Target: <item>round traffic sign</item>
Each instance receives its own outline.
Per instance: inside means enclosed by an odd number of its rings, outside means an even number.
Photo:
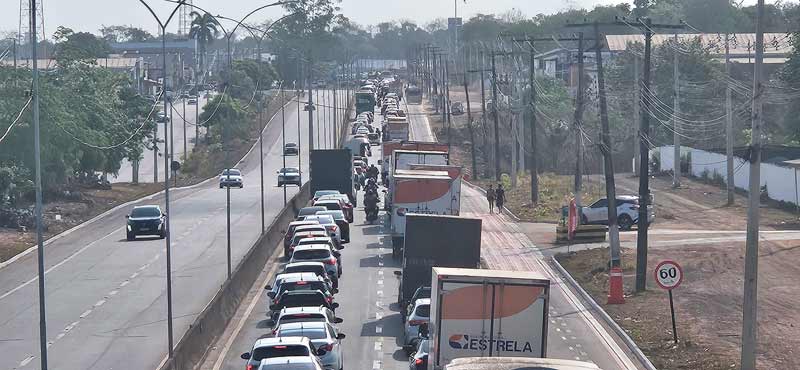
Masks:
[[[654,273],[656,282],[661,288],[669,290],[676,288],[681,284],[683,277],[682,269],[678,263],[670,260],[666,260],[659,263],[656,267]]]

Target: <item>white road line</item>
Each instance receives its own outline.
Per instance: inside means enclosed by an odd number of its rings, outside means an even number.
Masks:
[[[228,339],[220,350],[219,355],[211,370],[217,370],[221,369],[226,356],[230,349],[234,341],[238,336],[246,322],[259,302],[261,298],[261,293],[256,293],[253,298]],[[279,264],[274,262],[270,271],[266,275],[265,279],[256,285],[258,287],[266,285],[273,276]],[[274,261],[278,259],[279,253],[282,253],[282,248],[276,248],[276,249],[269,261]],[[162,361],[161,366],[165,363],[168,357],[165,357]]]
[[[149,267],[150,264],[149,263],[142,266],[137,270],[142,271]]]
[[[119,285],[120,288],[125,286],[129,284],[129,281],[127,280],[123,282]]]
[[[382,277],[384,273],[383,270],[379,270],[378,273],[379,276]]]
[[[131,279],[135,279],[139,274],[140,273],[136,272],[132,274],[129,278]]]
[[[95,303],[94,307],[99,307],[103,305],[107,301],[104,299],[101,300]]]
[[[115,233],[121,230],[121,228],[113,231],[107,234],[101,238],[94,241],[88,244],[60,262],[45,270],[45,275],[49,273],[59,267],[68,262],[79,255],[86,250]],[[33,278],[32,278],[0,296],[0,300],[1,300],[32,283],[38,280],[38,276]]]
[[[113,290],[107,294],[109,295],[107,296],[112,296],[116,295],[119,291],[117,290]]]
[[[377,282],[377,285],[383,285],[384,283],[385,282],[381,279],[380,278]]]
[[[382,319],[382,314],[380,312],[376,312],[375,314],[376,320],[378,320]]]
[[[374,362],[373,360],[373,365],[372,369],[374,370],[378,370],[381,369],[382,363],[380,360],[375,360]]]
[[[377,335],[382,333],[382,326],[376,326],[375,330]]]
[[[379,267],[383,267],[384,265],[385,264],[381,261],[378,262]]]
[[[379,352],[382,351],[382,342],[380,341],[376,341],[374,344],[374,350]]]
[[[91,314],[92,310],[93,309],[89,309],[82,313],[79,317],[82,319],[86,317],[90,314]]]
[[[30,356],[20,362],[19,366],[22,367],[26,366],[29,363],[35,358],[34,356]]]

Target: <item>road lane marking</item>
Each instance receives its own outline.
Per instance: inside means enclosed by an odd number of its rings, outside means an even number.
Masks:
[[[83,247],[68,257],[44,271],[46,275],[57,268],[68,262],[79,255],[86,250],[115,233],[123,229],[119,228],[92,242]],[[5,298],[16,292],[30,284],[38,280],[38,276],[37,276],[21,284],[9,291],[0,296],[0,300]]]
[[[382,319],[382,314],[380,312],[376,312],[375,314],[376,320],[378,320]]]
[[[376,326],[375,331],[376,329],[376,334],[381,334],[382,332],[382,326]]]
[[[19,366],[22,367],[26,366],[29,363],[36,357],[32,356],[29,356],[20,362]]]
[[[377,370],[381,368],[382,364],[383,363],[379,360],[375,360],[374,362],[373,360],[373,365],[372,369],[375,370]]]
[[[139,274],[140,273],[137,272],[133,273],[130,277],[130,279],[135,279]]]
[[[92,310],[93,309],[89,309],[82,313],[79,317],[82,319],[86,317],[90,314],[91,314]]]
[[[380,341],[376,341],[374,344],[374,350],[378,352],[381,352],[382,350],[382,342]]]
[[[378,296],[383,296],[383,292],[382,290],[378,290],[377,293]]]
[[[107,302],[105,301],[107,300],[103,299],[99,301],[94,304],[94,307],[99,307],[103,305],[103,304]]]
[[[123,282],[119,285],[119,287],[123,287],[129,284],[129,281],[127,280]]]
[[[111,290],[113,291],[109,292],[108,296],[113,296],[115,295],[120,291],[116,290]]]
[[[381,279],[380,278],[377,282],[377,285],[383,285],[384,283],[385,282]]]

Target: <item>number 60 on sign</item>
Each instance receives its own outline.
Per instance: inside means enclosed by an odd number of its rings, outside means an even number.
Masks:
[[[659,263],[656,267],[654,272],[656,283],[662,288],[668,290],[674,289],[681,284],[683,277],[683,273],[679,264],[673,261],[667,260]]]

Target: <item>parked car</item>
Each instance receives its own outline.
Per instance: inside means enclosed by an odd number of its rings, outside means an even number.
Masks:
[[[284,145],[283,153],[287,156],[295,156],[299,154],[299,148],[297,144],[295,143],[289,142]]]
[[[270,311],[270,316],[273,321],[277,319],[277,315],[283,308],[290,307],[319,306],[323,306],[330,309],[335,312],[335,309],[340,306],[337,302],[328,302],[328,297],[323,291],[309,291],[299,290],[297,291],[289,291],[281,295],[277,301],[269,307]]]
[[[295,322],[283,324],[277,327],[275,335],[277,338],[284,337],[304,337],[309,338],[314,347],[319,349],[318,352],[319,357],[324,367],[332,369],[343,369],[343,352],[341,342],[345,337],[345,334],[339,332],[338,329],[326,322]]]
[[[416,290],[409,301],[409,305],[401,305],[401,318],[404,323],[406,319],[407,313],[413,310],[413,306],[418,299],[431,298],[431,286],[419,286]]]
[[[349,223],[345,216],[344,211],[336,209],[334,210],[322,211],[318,211],[315,215],[328,215],[333,217],[334,221],[339,228],[341,233],[342,243],[350,243],[350,232]]]
[[[301,262],[288,263],[284,267],[283,273],[310,272],[317,274],[319,276],[330,279],[330,277],[327,273],[327,271],[324,263],[320,262],[312,261],[305,261]]]
[[[629,230],[638,223],[639,215],[639,197],[630,195],[616,196],[617,220],[618,227],[623,230]],[[608,224],[608,198],[601,198],[590,205],[581,208],[581,224]],[[652,203],[648,207],[648,223],[652,223],[655,218]]]
[[[328,285],[325,281],[313,272],[299,272],[285,273],[285,272],[275,276],[273,284],[267,284],[264,289],[267,290],[267,296],[272,301],[269,301],[267,306],[277,303],[274,301],[284,292],[290,290],[319,290],[333,295],[332,286]],[[306,285],[315,287],[317,289],[292,289],[298,285],[297,282],[307,282],[299,285]],[[285,287],[284,283],[292,283]]]
[[[293,253],[295,249],[299,244],[302,239],[308,238],[325,237],[329,237],[328,231],[307,231],[305,232],[295,232],[289,247],[290,257],[291,260],[291,253]]]
[[[319,190],[314,193],[313,200],[314,201],[318,200],[321,197],[327,195],[338,195],[336,194],[343,195],[337,190]]]
[[[287,184],[301,186],[301,171],[297,168],[290,167],[288,168],[283,168],[276,173],[278,173],[277,182],[279,187]]]
[[[303,219],[312,221],[315,220],[326,227],[330,235],[334,240],[338,246],[342,246],[342,230],[337,224],[333,216],[327,215],[319,215],[315,213],[314,215],[307,216]]]
[[[320,198],[317,200],[327,200],[334,199],[340,201],[341,208],[344,213],[346,218],[349,223],[353,223],[354,219],[353,205],[350,201],[348,196],[341,194],[337,194],[335,195],[327,195]]]
[[[126,216],[126,239],[129,241],[135,240],[136,236],[141,235],[155,235],[163,239],[166,234],[166,219],[167,215],[163,213],[158,205],[147,205],[145,206],[138,206],[134,207],[130,214]]]
[[[236,187],[243,188],[243,178],[242,174],[240,170],[235,168],[230,168],[223,171],[219,178],[219,188],[230,187]]]

